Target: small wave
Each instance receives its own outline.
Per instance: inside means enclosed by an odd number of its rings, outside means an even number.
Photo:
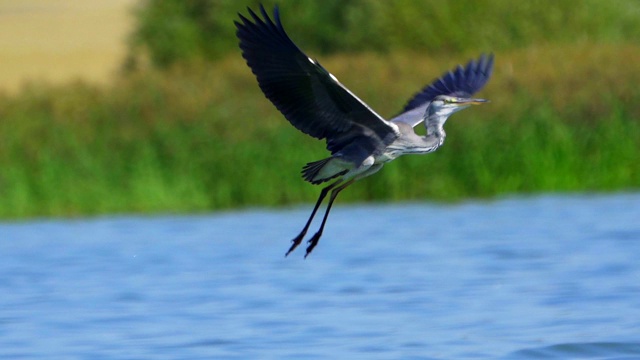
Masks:
[[[506,359],[580,359],[621,360],[640,359],[640,343],[610,342],[594,342],[590,343],[571,343],[559,344],[543,347],[519,350],[504,358]]]

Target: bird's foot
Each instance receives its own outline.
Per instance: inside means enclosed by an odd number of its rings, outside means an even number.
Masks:
[[[287,257],[302,241],[306,233],[306,231],[304,231],[302,232],[292,240],[292,244],[288,251],[286,252],[285,257]]]
[[[306,253],[304,257],[306,259],[317,245],[322,233],[320,230],[319,232],[315,233],[309,241],[308,240],[309,245],[306,250]]]

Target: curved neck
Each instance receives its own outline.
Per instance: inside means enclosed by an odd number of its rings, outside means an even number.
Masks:
[[[446,122],[447,118],[446,116],[439,116],[435,114],[429,114],[424,120],[426,131],[427,137],[432,136],[438,138],[440,137],[445,138],[446,134],[443,127],[445,122]]]
[[[437,127],[427,127],[427,134],[422,137],[425,144],[429,144],[429,146],[434,147],[429,151],[434,151],[444,143],[446,136],[446,134],[442,126]]]
[[[422,154],[434,151],[443,144],[445,136],[444,130],[440,127],[429,130],[425,136],[421,136],[415,133],[414,129],[411,125],[400,122],[396,124],[398,125],[401,135],[391,144],[384,150],[389,159],[393,159],[403,154]]]
[[[420,136],[414,133],[413,134],[413,139],[412,144],[413,150],[408,152],[412,153],[428,153],[434,151],[438,148],[445,142],[446,134],[441,124],[433,123],[432,124],[426,123],[427,132],[425,136]]]

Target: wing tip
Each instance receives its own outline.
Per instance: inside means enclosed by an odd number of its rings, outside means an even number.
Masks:
[[[435,96],[445,94],[452,94],[456,93],[462,96],[470,96],[484,87],[492,75],[494,63],[494,52],[482,53],[476,58],[471,58],[464,67],[460,65],[455,66],[452,70],[448,70],[439,77],[435,79],[409,100],[403,109],[402,113],[412,110],[421,106],[432,100]]]

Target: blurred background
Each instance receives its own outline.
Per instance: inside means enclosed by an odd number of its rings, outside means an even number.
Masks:
[[[233,21],[259,2],[239,0],[0,0],[0,359],[16,359],[636,359],[640,357],[640,261],[640,4],[639,0],[527,1],[497,0],[280,0],[281,19],[291,38],[383,116],[394,116],[414,93],[448,70],[490,51],[495,54],[494,76],[478,95],[492,102],[448,119],[446,144],[433,154],[402,157],[341,194],[317,249],[303,261],[304,245],[285,259],[283,255],[307,218],[320,189],[302,181],[299,172],[303,164],[327,156],[324,144],[295,130],[263,95],[238,49]]]
[[[326,156],[324,144],[297,132],[263,96],[238,50],[233,21],[251,5],[255,9],[259,1],[196,0],[108,0],[85,2],[58,0],[0,1],[0,46],[2,54],[0,75],[0,217],[68,216],[129,212],[197,212],[251,206],[269,206],[313,202],[318,190],[301,180],[298,170],[306,163]],[[640,4],[636,1],[454,1],[408,0],[384,2],[370,0],[324,1],[281,1],[282,20],[290,36],[309,55],[316,58],[354,92],[385,117],[395,115],[413,94],[445,71],[484,52],[496,53],[495,75],[480,95],[491,100],[491,104],[454,117],[447,125],[447,145],[430,156],[405,156],[342,195],[341,201],[441,200],[446,201],[520,193],[610,191],[640,187],[640,66]],[[269,10],[275,1],[263,1]]]

